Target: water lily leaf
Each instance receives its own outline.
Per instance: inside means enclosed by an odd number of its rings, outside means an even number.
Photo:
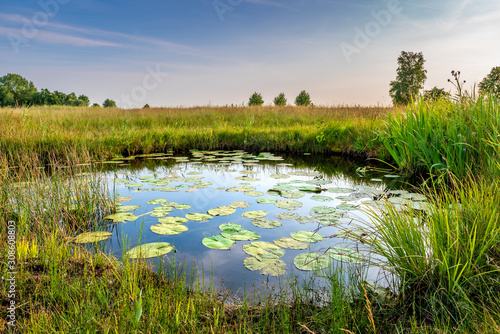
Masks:
[[[187,222],[188,220],[188,219],[181,217],[164,217],[166,218],[162,218],[158,219],[158,222],[164,224],[182,224]]]
[[[157,212],[153,212],[149,215],[152,217],[159,218],[165,217],[169,215],[169,212],[163,211],[155,211]]]
[[[147,201],[147,204],[154,205],[165,203],[169,202],[167,201],[169,200],[161,198],[159,199],[155,199]]]
[[[136,188],[141,187],[144,185],[141,183],[137,183],[129,182],[131,183],[126,183],[125,186],[131,188]]]
[[[240,224],[234,223],[227,223],[219,225],[219,229],[223,231],[225,230],[238,231],[242,229],[242,227]]]
[[[236,211],[235,209],[229,206],[221,206],[216,208],[208,210],[208,213],[213,216],[226,216],[232,214]]]
[[[309,245],[308,243],[302,242],[292,238],[280,238],[274,241],[275,244],[283,248],[292,249],[306,249],[310,246]]]
[[[254,191],[256,188],[249,186],[238,186],[240,187],[235,187],[229,188],[225,191],[229,192],[241,192]]]
[[[153,208],[153,212],[170,212],[174,210],[174,208],[170,206],[160,206],[162,207],[157,207]]]
[[[188,230],[188,227],[182,224],[167,224],[161,223],[163,224],[157,224],[150,227],[151,231],[157,234],[166,235],[174,235],[179,234]]]
[[[214,235],[216,236],[209,237],[205,237],[202,241],[203,245],[204,245],[209,248],[223,250],[229,250],[236,242],[233,240],[224,237],[220,235]]]
[[[257,198],[257,203],[264,204],[272,204],[276,202],[277,200],[273,198],[259,198],[258,200]]]
[[[317,219],[313,217],[305,216],[298,216],[300,217],[296,217],[295,220],[302,224],[308,223],[312,223],[317,221]]]
[[[308,271],[312,271],[324,269],[331,265],[331,259],[329,255],[312,252],[308,252],[310,253],[305,253],[297,255],[294,259],[294,264],[299,270]]]
[[[275,185],[271,190],[278,191],[289,191],[294,190],[298,187],[297,186],[290,184],[277,184],[279,185]]]
[[[132,211],[137,209],[141,207],[138,205],[124,205],[116,207],[116,211],[117,213],[121,213],[129,211]]]
[[[176,204],[175,206],[174,204],[174,208],[179,210],[183,210],[190,209],[191,207],[191,205],[185,204]]]
[[[281,195],[281,191],[274,190],[270,189],[272,190],[268,190],[266,193],[269,195],[274,196],[279,196]]]
[[[348,188],[341,188],[338,187],[334,188],[327,188],[327,191],[333,193],[351,193],[355,190]]]
[[[404,190],[391,190],[387,192],[388,194],[393,195],[404,195],[409,193],[408,191]]]
[[[93,232],[86,232],[81,234],[77,236],[74,240],[75,243],[90,243],[99,242],[108,239],[112,234],[111,232],[103,231],[97,231]]]
[[[254,178],[247,176],[242,176],[240,177],[235,177],[235,180],[241,180],[255,182],[255,181],[259,181],[261,179],[255,178]]]
[[[286,198],[292,199],[296,199],[304,197],[306,195],[302,192],[296,191],[282,191],[281,193],[281,197]]]
[[[357,198],[353,196],[337,196],[336,199],[338,199],[342,201],[354,201],[358,199],[359,198]]]
[[[324,202],[333,201],[333,198],[332,198],[328,196],[325,196],[315,195],[310,197],[312,198],[310,199],[317,201]]]
[[[189,213],[184,216],[189,220],[196,221],[204,221],[212,219],[212,215],[204,213]]]
[[[303,206],[303,205],[301,202],[293,200],[281,200],[274,203],[276,207],[288,210],[294,210]]]
[[[333,259],[343,262],[350,263],[356,263],[354,264],[364,263],[366,260],[362,253],[359,252],[355,250],[345,247],[344,247],[337,246],[332,248],[328,249],[326,253]]]
[[[342,222],[341,220],[335,217],[336,218],[333,218],[328,215],[324,215],[324,217],[319,217],[317,218],[317,222],[322,225],[329,226],[337,226],[341,224]]]
[[[325,240],[323,236],[317,232],[307,231],[296,231],[298,232],[294,232],[290,233],[290,236],[294,239],[302,242],[313,243],[314,243]]]
[[[148,258],[157,257],[168,253],[174,249],[174,246],[167,242],[155,242],[141,245],[133,248],[129,250],[126,254],[128,258]]]
[[[285,262],[280,259],[264,259],[260,261],[255,257],[247,257],[244,261],[244,266],[248,269],[253,271],[260,270],[263,275],[278,276],[284,274],[286,271],[286,266]]]
[[[158,188],[154,190],[158,191],[171,192],[175,192],[180,191],[180,188],[176,187],[161,187],[163,188]]]
[[[253,231],[245,229],[243,229],[236,231],[228,229],[226,229],[221,232],[222,236],[229,239],[234,240],[255,240],[260,238],[260,235]]]
[[[271,175],[268,176],[275,179],[283,179],[290,178],[290,175],[282,174],[273,174]]]
[[[390,197],[387,201],[393,204],[404,205],[410,201],[409,199],[406,199],[402,197]]]
[[[250,255],[256,257],[260,262],[264,259],[280,258],[280,257],[284,256],[285,252],[282,248],[277,245],[273,243],[266,242],[260,241],[254,241],[249,244],[243,245],[243,251]]]
[[[281,220],[292,220],[297,219],[300,215],[296,214],[298,213],[290,212],[281,212],[283,213],[279,213],[275,214],[275,217]]]
[[[339,238],[344,238],[349,240],[365,242],[369,241],[369,235],[363,230],[359,228],[343,228],[345,229],[340,229],[336,231],[335,236]]]
[[[264,193],[263,192],[255,191],[245,191],[244,194],[248,196],[251,196],[256,197],[264,195]]]
[[[425,195],[417,193],[409,193],[407,194],[403,194],[401,197],[408,200],[419,201],[424,201],[427,199]]]
[[[282,226],[282,224],[280,221],[276,220],[271,220],[267,218],[255,218],[251,221],[253,225],[262,228],[271,229]]]
[[[229,205],[230,207],[235,208],[246,208],[250,206],[251,204],[247,202],[243,201],[236,201],[238,202],[234,202]]]
[[[352,210],[356,210],[357,208],[357,206],[352,204],[344,203],[339,205],[337,205],[335,209],[348,211]]]
[[[123,202],[131,200],[133,198],[130,196],[121,196],[123,197],[119,197],[114,200],[118,202]]]
[[[254,210],[256,211],[251,211],[245,212],[241,215],[244,217],[249,218],[259,218],[263,217],[267,215],[267,212],[262,210]]]
[[[133,214],[129,212],[124,212],[122,213],[117,213],[110,215],[106,216],[105,219],[109,219],[116,223],[120,222],[131,221],[135,221],[139,216]]]
[[[311,208],[310,212],[313,214],[330,214],[336,212],[336,209],[332,207],[322,206],[317,206],[312,208]]]
[[[302,185],[297,187],[298,190],[304,192],[317,193],[321,193],[322,189],[314,186],[312,186]]]

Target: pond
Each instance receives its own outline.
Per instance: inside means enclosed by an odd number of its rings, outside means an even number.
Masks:
[[[202,284],[239,293],[279,282],[280,277],[296,277],[306,279],[318,276],[318,272],[341,268],[355,268],[366,280],[377,281],[382,273],[378,267],[367,265],[370,257],[367,251],[368,236],[355,225],[368,219],[361,209],[389,189],[400,189],[409,182],[400,176],[381,173],[363,173],[362,164],[336,157],[290,156],[276,156],[270,153],[251,154],[241,151],[193,151],[183,156],[175,156],[171,153],[135,156],[127,159],[107,162],[106,175],[111,195],[116,201],[117,214],[109,216],[112,235],[106,242],[106,249],[120,258],[126,245],[130,257],[149,257],[158,267],[158,261],[185,263],[188,274],[196,272],[197,277],[204,278]],[[159,246],[148,251],[143,247],[132,249],[139,245]],[[394,191],[398,196],[406,191]]]

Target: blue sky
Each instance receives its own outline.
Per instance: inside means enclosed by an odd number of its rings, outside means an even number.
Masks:
[[[453,92],[453,86],[447,82],[451,70],[460,70],[468,88],[482,79],[495,66],[500,66],[500,0],[423,1],[411,0],[366,1],[328,0],[191,0],[178,1],[85,0],[2,0],[0,7],[0,75],[18,73],[33,81],[36,87],[88,95],[93,103],[101,103],[109,97],[123,107],[143,106],[146,102],[153,106],[179,106],[243,104],[255,90],[262,94],[267,105],[283,91],[291,104],[302,89],[308,91],[314,103],[320,105],[390,105],[389,82],[395,79],[398,57],[401,51],[423,52],[428,78],[424,88],[441,87]]]

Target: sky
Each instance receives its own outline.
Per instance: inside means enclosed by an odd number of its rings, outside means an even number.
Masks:
[[[455,94],[454,88],[448,81],[451,70],[459,70],[469,90],[490,72],[493,67],[500,66],[500,1],[496,0],[285,0],[146,0],[141,2],[136,0],[2,0],[0,4],[0,76],[15,72],[32,81],[37,88],[87,95],[93,103],[101,104],[108,97],[124,108],[142,107],[145,103],[158,107],[222,106],[247,104],[253,92],[261,93],[267,106],[282,91],[291,105],[302,90],[307,90],[314,105],[333,106],[341,105],[386,106],[391,104],[389,85],[396,77],[397,59],[402,51],[423,52],[427,74],[425,90],[437,86]]]

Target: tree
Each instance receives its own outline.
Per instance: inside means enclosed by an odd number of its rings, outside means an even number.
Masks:
[[[274,100],[274,104],[277,106],[285,106],[287,104],[287,100],[284,93],[280,93]]]
[[[0,93],[0,98],[3,98],[0,102],[1,106],[5,106],[26,105],[30,104],[31,98],[32,95],[37,92],[37,90],[32,82],[17,74],[12,74],[10,73],[0,78],[0,87],[2,87]]]
[[[479,84],[479,89],[480,93],[485,94],[490,94],[494,95],[499,98],[500,98],[500,67],[493,67],[490,72]]]
[[[90,103],[90,102],[89,98],[85,95],[84,96],[83,94],[78,96],[78,100],[82,101],[83,102],[83,106],[88,107]]]
[[[299,93],[295,100],[295,104],[298,106],[309,106],[311,103],[310,95],[304,90]]]
[[[146,103],[143,107],[143,109],[145,109],[150,108],[149,104]]]
[[[116,102],[110,99],[106,99],[103,103],[102,106],[106,108],[111,107],[116,107]]]
[[[424,68],[424,60],[422,52],[417,53],[402,51],[397,60],[398,64],[396,81],[390,81],[390,95],[394,105],[405,105],[411,102],[422,88],[427,77],[426,74],[427,72]]]
[[[263,105],[264,102],[262,97],[260,93],[254,92],[250,98],[249,101],[248,105],[251,106],[259,106]]]
[[[434,101],[439,99],[443,97],[449,97],[450,94],[443,89],[445,88],[439,88],[435,86],[430,90],[425,90],[423,96],[424,100],[427,101]]]

